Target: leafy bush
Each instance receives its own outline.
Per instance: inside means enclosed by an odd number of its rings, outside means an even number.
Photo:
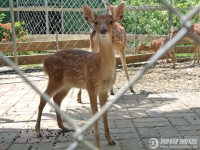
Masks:
[[[2,22],[6,15],[3,13],[1,13],[0,16],[0,24]]]
[[[2,23],[3,18],[5,18],[5,16],[2,12],[2,14],[0,14],[0,42],[3,43],[11,42],[12,40],[12,36],[11,23]],[[27,37],[25,36],[29,33],[27,32],[29,31],[25,30],[24,29],[25,22],[23,20],[22,22],[18,21],[19,22],[15,22],[15,26],[16,38],[16,42],[22,42],[26,41]]]
[[[170,27],[169,26],[169,18],[168,11],[160,10],[146,10],[140,11],[142,10],[138,10],[136,11],[126,11],[124,16],[121,22],[122,24],[125,28],[127,33],[130,34],[146,34],[157,35],[155,34],[162,35],[168,35]],[[163,6],[156,0],[144,0],[127,0],[126,2],[126,6],[153,6]],[[177,8],[181,8],[194,7],[199,3],[199,0],[173,0],[173,6]],[[175,28],[179,28],[181,23],[179,18],[175,15],[173,15],[173,25]],[[198,22],[198,15],[197,15],[193,18],[192,19],[192,23],[197,22]],[[122,0],[118,0],[112,4],[116,5],[119,4]],[[180,11],[184,14],[185,14],[189,11]]]

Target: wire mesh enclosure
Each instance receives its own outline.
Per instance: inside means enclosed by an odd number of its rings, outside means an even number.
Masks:
[[[121,61],[117,56],[116,61],[119,66],[117,70],[117,81],[113,88],[117,93],[101,110],[88,120],[88,123],[80,127],[72,122],[72,118],[66,114],[50,101],[48,96],[39,90],[42,90],[36,78],[46,78],[41,75],[42,69],[42,63],[43,59],[56,52],[62,49],[75,48],[88,50],[90,45],[89,32],[91,25],[84,20],[82,12],[82,5],[86,4],[94,9],[95,13],[107,13],[104,3],[100,0],[93,1],[89,0],[82,1],[67,0],[69,1],[57,0],[54,1],[40,0],[33,1],[29,0],[0,0],[0,46],[0,72],[1,80],[0,84],[7,84],[6,78],[13,79],[17,82],[21,83],[23,78],[32,88],[55,108],[62,116],[75,130],[73,135],[74,141],[67,149],[75,149],[81,143],[89,149],[97,149],[83,138],[83,133],[107,111],[124,93],[128,94],[127,89],[132,85],[136,93],[153,93],[199,91],[200,80],[199,79],[199,66],[196,64],[191,66],[193,59],[194,43],[200,43],[199,37],[191,32],[190,27],[195,23],[199,23],[200,13],[199,15],[200,7],[198,0],[191,3],[187,2],[184,6],[177,1],[151,1],[147,7],[146,2],[132,1],[127,1],[125,14],[121,23],[125,27],[127,35],[126,54],[127,54],[126,61],[130,66],[128,70],[130,74],[131,79],[128,84],[124,80],[125,76],[120,67]],[[143,43],[148,46],[154,40],[163,37],[169,37],[173,25],[177,30],[180,26],[180,32],[176,35],[155,54],[151,52],[143,54],[138,54],[137,49]],[[173,70],[170,63],[164,68],[160,65],[165,57],[163,56],[170,48],[174,48],[177,60],[175,68]],[[187,33],[190,37],[190,40],[181,40]],[[118,5],[120,1],[108,1],[114,5]],[[150,67],[158,61],[154,68]],[[28,78],[31,78],[31,82]]]

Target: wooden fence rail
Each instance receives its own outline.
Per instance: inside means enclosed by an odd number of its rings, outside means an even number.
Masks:
[[[87,35],[83,35],[83,37],[78,36],[79,40],[73,37],[75,37],[76,36],[72,36],[67,35],[67,37],[63,36],[62,39],[68,39],[66,40],[58,41],[57,43],[54,39],[54,41],[31,41],[27,42],[17,43],[17,52],[38,51],[56,51],[58,45],[59,49],[65,49],[76,48],[80,49],[81,48],[88,49],[90,42],[88,37],[87,39]],[[37,64],[41,64],[43,59],[50,55],[50,54],[39,54],[35,55],[19,55],[18,58],[18,64],[21,65]],[[146,61],[154,54],[137,54],[135,55],[130,55],[126,56],[127,62],[127,63],[131,63],[142,62]],[[156,39],[159,37],[167,37],[165,36],[159,36],[139,35],[127,35],[129,41],[134,39],[137,41],[141,41],[148,38],[149,41],[153,41],[151,40]],[[193,53],[194,49],[194,46],[176,46],[175,48],[174,46],[175,53]],[[3,43],[5,44],[0,44],[0,50],[4,53],[8,53],[13,52],[13,47],[11,43]],[[0,57],[0,66],[6,66],[6,65],[2,60]],[[117,64],[121,64],[120,59],[116,56]],[[190,44],[186,41],[182,40],[178,43],[185,43]],[[15,59],[11,56],[7,57],[13,61]],[[68,38],[70,37],[73,39],[72,40]],[[51,38],[47,39],[50,40]],[[44,39],[44,34],[43,37]]]

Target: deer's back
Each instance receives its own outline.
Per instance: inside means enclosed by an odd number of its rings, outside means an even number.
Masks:
[[[151,42],[150,48],[154,50],[155,52],[159,50],[167,41],[167,39],[165,38],[159,38],[157,39],[152,41],[152,44]]]
[[[113,34],[112,38],[113,44],[113,48],[115,52],[118,52],[125,49],[127,39],[125,29],[120,23],[116,22],[113,27]]]
[[[200,35],[200,23],[196,23],[194,24],[193,24],[192,28],[191,26],[192,31],[198,35],[199,37]]]
[[[106,82],[110,85],[105,85],[110,87],[114,82],[115,80],[115,67],[106,69],[101,67],[101,62],[99,58],[99,53],[90,52],[81,50],[61,50],[52,55],[45,59],[43,63],[43,67],[45,72],[49,77],[49,79],[60,83],[65,83],[71,85],[72,87],[83,88],[87,88],[88,84],[95,85],[101,85],[102,83]]]

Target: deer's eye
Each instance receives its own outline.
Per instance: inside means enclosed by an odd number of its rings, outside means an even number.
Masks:
[[[93,23],[96,25],[98,25],[98,22],[96,21]]]
[[[114,24],[113,23],[112,19],[110,22],[110,25]]]

